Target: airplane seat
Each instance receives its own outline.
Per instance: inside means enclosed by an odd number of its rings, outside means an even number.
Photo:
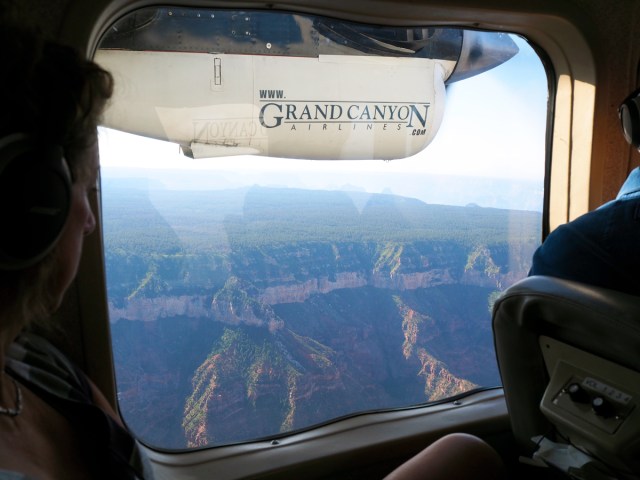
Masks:
[[[551,277],[531,276],[513,285],[496,301],[493,311],[493,329],[496,352],[513,433],[520,447],[530,457],[529,464],[550,466],[555,471],[560,470],[580,478],[639,478],[640,470],[640,297]]]

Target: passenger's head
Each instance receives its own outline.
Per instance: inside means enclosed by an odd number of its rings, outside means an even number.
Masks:
[[[112,78],[110,74],[72,49],[43,39],[26,28],[3,24],[0,28],[0,59],[3,69],[0,79],[0,146],[4,138],[9,145],[34,145],[34,153],[23,155],[6,155],[12,159],[9,164],[17,171],[27,164],[26,171],[40,172],[41,150],[57,158],[54,176],[61,170],[70,185],[63,189],[65,215],[49,243],[33,261],[0,267],[0,328],[19,328],[36,318],[44,317],[59,305],[62,294],[75,274],[82,241],[77,239],[78,235],[90,233],[95,222],[88,205],[87,193],[95,184],[97,172],[97,125],[102,111],[112,92]],[[0,235],[13,235],[18,240],[27,234],[19,228],[0,225]],[[33,173],[33,184],[38,192],[46,175]],[[20,176],[31,186],[31,179],[28,174]],[[5,193],[13,187],[5,181]],[[3,173],[0,163],[0,181]]]

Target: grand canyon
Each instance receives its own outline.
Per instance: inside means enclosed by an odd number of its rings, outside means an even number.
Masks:
[[[532,254],[540,241],[540,212],[468,206],[436,205],[392,194],[257,187],[210,191],[175,191],[133,181],[105,183],[104,234],[112,338],[120,409],[129,427],[149,445],[171,449],[212,446],[268,437],[307,428],[351,414],[432,402],[475,389],[499,385],[491,332],[491,310],[494,300],[507,287],[527,274]]]

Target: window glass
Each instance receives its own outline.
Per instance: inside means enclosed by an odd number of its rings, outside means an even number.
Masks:
[[[145,443],[168,450],[214,446],[281,435],[361,412],[418,405],[500,384],[491,334],[491,307],[500,292],[525,275],[541,238],[548,87],[544,67],[532,48],[520,36],[437,28],[391,28],[354,24],[320,17],[242,11],[181,10],[145,9],[120,21],[105,37],[95,58],[113,71],[118,87],[100,134],[103,227],[110,321],[120,410],[126,423]],[[499,60],[477,57],[492,48],[503,53]],[[244,87],[242,74],[251,78],[243,98],[229,97]],[[200,61],[210,70],[202,87]],[[320,69],[330,56],[332,67]]]

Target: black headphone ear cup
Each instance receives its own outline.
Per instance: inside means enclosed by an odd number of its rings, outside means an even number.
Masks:
[[[0,237],[0,269],[9,270],[18,270],[34,265],[52,250],[62,231],[69,212],[71,201],[71,179],[68,167],[64,158],[62,147],[55,145],[43,146],[27,135],[13,134],[0,140],[0,223],[2,230]]]
[[[619,109],[619,115],[621,122],[624,136],[627,141],[636,148],[640,148],[640,109],[638,92],[634,92],[634,94],[630,95],[622,104]]]

